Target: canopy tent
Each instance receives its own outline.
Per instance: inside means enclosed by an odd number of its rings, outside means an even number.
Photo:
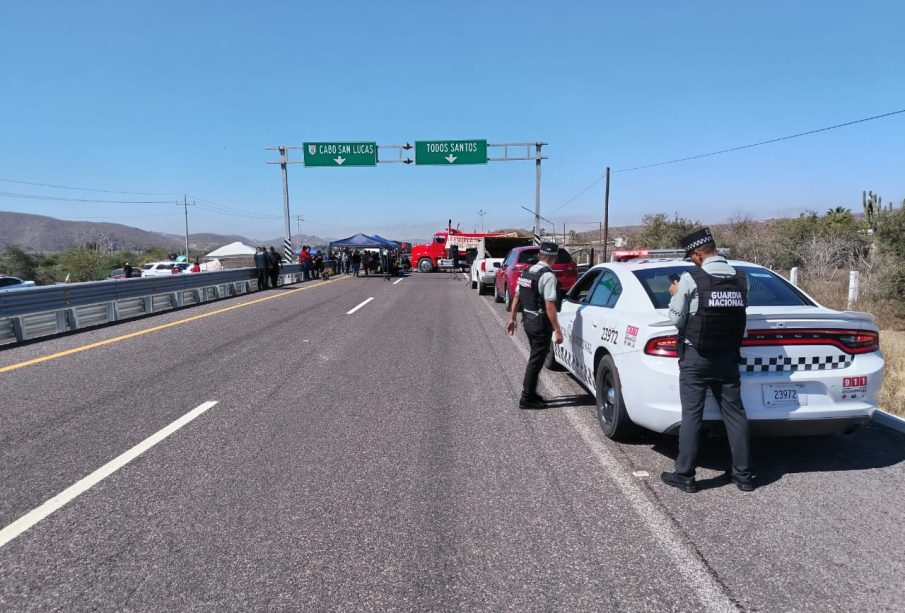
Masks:
[[[399,249],[400,247],[399,243],[383,237],[376,234],[371,236],[376,240],[383,241],[389,248],[394,249]]]
[[[207,254],[205,257],[210,258],[223,258],[247,256],[254,256],[256,249],[253,247],[246,245],[240,241],[237,241],[221,247]]]
[[[353,236],[335,241],[330,243],[330,248],[386,248],[390,246],[385,239],[380,239],[360,233]]]

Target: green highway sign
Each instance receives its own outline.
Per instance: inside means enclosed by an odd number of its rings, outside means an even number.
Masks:
[[[304,166],[330,167],[351,166],[377,166],[377,144],[373,142],[307,142],[303,144],[304,154]]]
[[[415,165],[452,165],[483,164],[487,163],[487,140],[435,140],[431,141],[415,141]]]

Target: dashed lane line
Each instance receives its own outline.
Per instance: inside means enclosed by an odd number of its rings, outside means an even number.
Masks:
[[[0,549],[5,545],[109,476],[160,442],[216,405],[218,401],[207,401],[131,448],[34,509],[0,530]]]
[[[361,303],[346,313],[348,315],[354,314],[357,311],[363,307],[370,302],[374,300],[374,297],[369,297]]]
[[[0,368],[0,373],[8,372],[96,348],[104,346],[187,323],[249,306],[270,300],[290,295],[327,284],[342,280],[341,278],[270,295],[240,304],[197,315],[180,320],[136,331],[131,333],[85,345],[25,361],[8,365]]]
[[[404,278],[400,278],[393,282],[392,284],[395,285],[399,283],[404,280]]]

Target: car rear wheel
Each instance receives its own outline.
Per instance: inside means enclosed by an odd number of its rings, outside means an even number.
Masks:
[[[479,281],[477,283],[477,291],[478,295],[483,295],[487,293],[487,288],[485,284]]]
[[[627,413],[621,391],[621,384],[612,357],[608,355],[602,358],[597,370],[596,381],[596,407],[598,420],[601,428],[606,436],[611,439],[620,440],[627,438],[637,432],[637,426],[632,422]]]
[[[478,283],[477,281],[473,280],[471,282],[471,289],[477,289],[479,284]]]
[[[421,258],[418,263],[418,270],[424,273],[428,273],[433,271],[433,265],[432,261],[428,258]]]
[[[497,303],[501,303],[503,302],[503,298],[500,294],[497,287],[496,282],[494,285],[493,297],[494,295],[494,301]]]

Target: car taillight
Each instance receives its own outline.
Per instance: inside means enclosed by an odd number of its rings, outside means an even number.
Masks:
[[[873,352],[879,350],[879,336],[878,332],[840,329],[785,329],[783,330],[753,330],[748,332],[742,343],[743,346],[817,345],[829,345],[834,346],[848,354],[861,354]]]
[[[671,336],[657,337],[651,339],[645,344],[644,353],[648,355],[663,357],[669,357],[673,358],[678,357],[678,338],[675,334]]]
[[[486,262],[484,261],[481,262],[480,270],[481,272],[485,272],[486,270]]]

